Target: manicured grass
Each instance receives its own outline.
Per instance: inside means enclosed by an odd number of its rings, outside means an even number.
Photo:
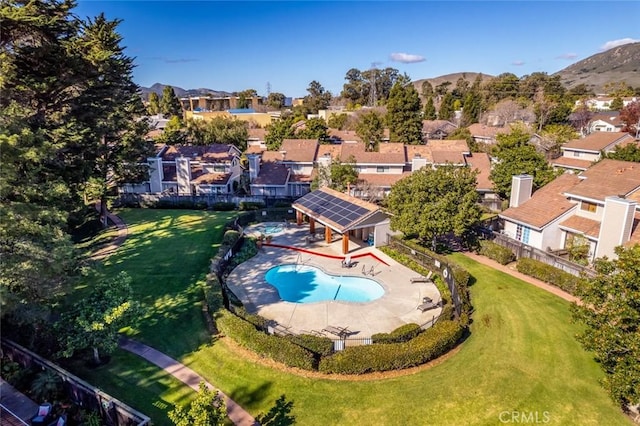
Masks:
[[[133,233],[121,251],[109,259],[105,272],[112,275],[124,269],[133,276],[136,292],[150,309],[148,316],[133,336],[183,361],[255,415],[267,411],[282,393],[293,403],[293,414],[301,425],[363,424],[400,425],[412,424],[469,425],[501,424],[500,413],[514,411],[529,416],[536,413],[540,422],[548,417],[548,424],[607,425],[630,424],[597,383],[603,374],[592,358],[574,339],[579,327],[571,322],[567,302],[523,282],[458,255],[451,256],[469,271],[476,280],[471,290],[475,311],[470,335],[455,354],[432,368],[395,378],[362,381],[307,378],[278,370],[238,356],[224,338],[209,345],[200,311],[200,293],[192,287],[204,277],[210,256],[221,235],[214,230],[225,222],[219,215],[204,212],[132,210],[121,214]],[[184,388],[134,356],[118,353],[110,365],[89,374],[93,383],[145,413],[145,408],[187,399]],[[168,424],[163,409],[151,415],[155,424]],[[154,376],[162,380],[156,389],[152,383]],[[144,392],[138,392],[138,383],[144,383]]]
[[[128,226],[129,235],[123,246],[105,261],[104,273],[112,277],[122,270],[131,275],[135,298],[143,304],[145,314],[137,328],[127,334],[173,357],[178,357],[187,354],[210,341],[201,309],[203,296],[201,287],[208,272],[210,258],[215,254],[223,235],[224,225],[234,216],[234,212],[209,212],[203,211],[130,209],[118,213]]]

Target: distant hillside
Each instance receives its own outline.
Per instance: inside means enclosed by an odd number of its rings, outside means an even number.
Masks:
[[[206,88],[190,89],[186,90],[182,88],[176,86],[172,86],[175,92],[178,97],[205,96],[220,97],[224,97],[231,96],[231,92],[222,91],[218,91]],[[149,87],[140,86],[141,93],[144,100],[148,100],[149,94],[152,92],[154,92],[161,96],[164,88],[166,85],[160,83],[156,83]]]
[[[621,46],[596,54],[578,62],[554,74],[561,76],[561,80],[566,87],[571,88],[580,84],[584,84],[590,89],[597,93],[603,93],[605,84],[612,82],[623,82],[634,87],[640,87],[640,42]]]
[[[422,91],[422,85],[424,81],[428,81],[434,89],[439,85],[447,81],[451,82],[450,90],[454,88],[459,78],[462,78],[466,80],[472,85],[478,75],[481,75],[483,82],[485,82],[493,78],[493,76],[487,74],[483,74],[475,72],[461,72],[455,73],[432,78],[422,79],[413,82],[414,86],[420,95]]]

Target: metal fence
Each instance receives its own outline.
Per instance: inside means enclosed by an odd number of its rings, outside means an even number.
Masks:
[[[263,204],[267,207],[271,207],[280,203],[291,203],[297,198],[293,197],[248,196],[239,196],[232,194],[213,194],[191,195],[183,195],[159,193],[148,194],[146,193],[139,194],[133,193],[121,193],[117,199],[117,203],[124,205],[133,205],[145,207],[151,207],[159,204],[180,206],[189,205],[195,206],[200,205],[210,208],[219,203],[232,203],[238,206],[242,203],[259,203]]]
[[[2,339],[1,343],[2,355],[26,368],[38,368],[53,372],[61,378],[63,385],[63,389],[69,399],[82,408],[100,413],[103,425],[110,426],[141,426],[150,424],[150,418],[111,396],[70,373],[58,366],[10,340]]]
[[[595,276],[595,271],[587,267],[570,261],[552,253],[541,250],[518,241],[503,234],[494,232],[492,240],[495,243],[507,248],[513,252],[517,259],[524,258],[530,258],[552,266],[563,271],[579,277],[584,275],[590,277]]]

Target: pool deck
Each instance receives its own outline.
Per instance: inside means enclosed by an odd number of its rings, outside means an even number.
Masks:
[[[342,243],[340,239],[328,244],[322,240],[308,242],[309,225],[290,225],[281,233],[273,236],[271,245],[265,244],[254,257],[235,268],[227,278],[227,285],[242,302],[247,310],[277,322],[282,329],[294,334],[320,332],[327,327],[347,327],[349,338],[365,338],[380,332],[389,332],[406,323],[426,324],[441,313],[441,307],[423,312],[417,309],[426,296],[435,301],[441,300],[439,292],[433,283],[411,283],[411,278],[418,277],[417,273],[396,262],[377,249],[350,241],[349,254],[357,264],[350,268],[342,268]],[[385,290],[385,294],[375,301],[364,303],[337,301],[318,302],[301,304],[281,300],[276,289],[265,281],[264,276],[269,269],[277,265],[298,263],[315,266],[330,274],[356,276],[370,278],[378,282]],[[374,275],[363,275],[363,270],[369,272],[373,266]],[[249,227],[245,232],[249,235],[253,232]],[[327,337],[338,338],[326,332]]]

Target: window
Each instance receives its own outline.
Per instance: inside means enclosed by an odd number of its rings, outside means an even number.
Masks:
[[[579,157],[581,156],[581,152],[575,151],[573,153],[574,158],[575,157]]]
[[[516,234],[516,240],[520,241],[526,244],[529,244],[530,228],[527,227],[519,224],[517,225]]]
[[[214,165],[213,169],[214,173],[225,173],[226,171],[226,167],[223,165]]]
[[[388,172],[389,168],[388,166],[378,166],[377,169],[377,173],[383,173]]]
[[[581,204],[581,210],[593,213],[595,213],[597,209],[597,204],[584,201],[582,201]]]

